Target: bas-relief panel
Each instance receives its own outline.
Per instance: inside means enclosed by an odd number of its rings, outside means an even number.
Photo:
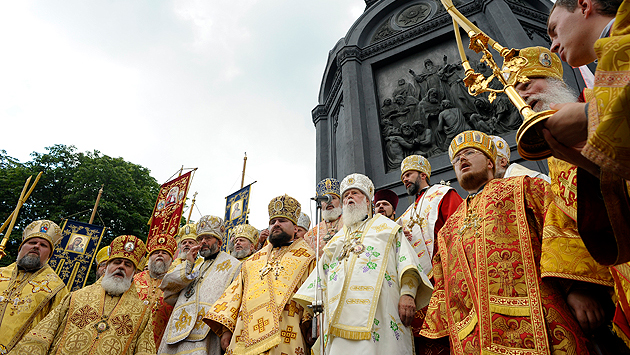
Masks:
[[[401,161],[407,156],[413,154],[420,154],[428,158],[446,152],[453,137],[463,131],[472,129],[498,135],[518,129],[523,120],[505,95],[500,95],[491,104],[486,95],[470,96],[463,82],[464,73],[454,39],[431,44],[431,49],[419,52],[375,70],[376,86],[380,110],[379,117],[386,171],[399,169]],[[484,63],[479,63],[480,54],[467,52],[474,70],[488,76],[493,73]],[[491,85],[495,88],[501,88],[500,83],[495,79]]]

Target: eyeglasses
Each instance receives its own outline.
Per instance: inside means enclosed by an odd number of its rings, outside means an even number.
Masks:
[[[462,157],[468,160],[474,155],[482,152],[479,151],[474,149],[469,149],[471,150],[464,151],[459,154],[455,156],[455,158],[451,161],[452,165],[456,165],[460,163]]]

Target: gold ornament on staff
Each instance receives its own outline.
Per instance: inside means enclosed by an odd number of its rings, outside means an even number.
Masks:
[[[31,194],[39,180],[43,172],[40,172],[37,176],[34,182],[31,186],[27,191],[28,186],[32,177],[31,175],[26,181],[22,191],[16,207],[14,210],[0,228],[0,233],[5,230],[8,225],[8,229],[0,243],[0,260],[6,255],[5,251],[7,243],[17,218],[19,211],[24,203],[28,198]]]
[[[528,160],[540,160],[551,156],[551,151],[542,134],[542,122],[555,113],[555,110],[548,110],[536,113],[523,99],[517,92],[514,87],[518,82],[529,82],[528,78],[519,73],[528,62],[526,58],[519,56],[519,50],[504,47],[492,39],[477,27],[454,7],[452,0],[441,0],[441,2],[453,19],[453,25],[459,52],[465,72],[464,82],[470,95],[476,96],[482,93],[489,92],[488,100],[492,103],[498,93],[505,93],[524,118],[524,121],[518,130],[516,136],[518,151],[521,157]],[[487,78],[482,74],[475,72],[471,67],[465,54],[459,30],[460,26],[465,30],[470,38],[469,48],[477,53],[484,52],[479,62],[484,62],[492,69],[493,74]],[[498,66],[488,48],[496,50],[504,59],[503,69]],[[495,77],[503,84],[503,89],[498,90],[488,87]]]

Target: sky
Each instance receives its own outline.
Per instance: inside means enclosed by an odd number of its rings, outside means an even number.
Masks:
[[[310,112],[316,106],[321,80],[329,52],[365,9],[365,0],[179,0],[39,1],[0,1],[0,120],[3,134],[0,149],[23,162],[29,161],[31,152],[45,152],[45,148],[56,144],[75,145],[79,151],[97,151],[146,167],[161,185],[181,168],[197,168],[188,195],[198,192],[192,220],[207,214],[224,216],[225,197],[240,188],[244,153],[248,154],[245,185],[253,182],[250,203],[250,223],[260,229],[268,224],[267,205],[272,198],[285,193],[298,199],[304,212],[314,218],[314,206],[309,199],[315,195],[315,131]]]

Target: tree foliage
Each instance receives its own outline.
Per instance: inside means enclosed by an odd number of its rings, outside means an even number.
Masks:
[[[148,222],[160,187],[147,168],[126,161],[122,158],[113,158],[96,151],[82,153],[76,151],[76,146],[56,145],[47,148],[45,153],[32,152],[32,160],[23,163],[7,155],[6,151],[0,149],[0,218],[2,222],[8,217],[15,207],[24,184],[29,175],[33,175],[32,182],[39,171],[43,171],[43,175],[32,194],[20,211],[6,250],[7,254],[0,262],[0,266],[5,266],[15,261],[23,229],[32,221],[40,219],[50,219],[61,226],[63,219],[68,218],[83,222],[88,222],[99,190],[103,184],[103,192],[93,224],[103,225],[107,228],[100,247],[107,245],[118,235],[129,234],[135,235],[146,241],[148,230]]]

